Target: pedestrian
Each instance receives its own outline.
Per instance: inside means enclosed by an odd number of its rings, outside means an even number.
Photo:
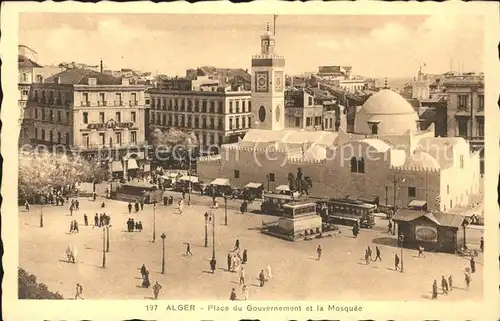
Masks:
[[[94,217],[94,226],[98,226],[99,220],[97,212]]]
[[[453,287],[453,281],[451,273],[448,278],[448,280],[449,290],[452,291]]]
[[[318,245],[317,250],[317,260],[319,261],[321,258],[322,250],[321,245]]]
[[[396,253],[395,255],[395,270],[399,270],[401,268],[399,267],[400,259],[399,257]]]
[[[365,264],[368,265],[370,261],[370,258],[368,249],[366,249],[365,252]]]
[[[142,280],[143,283],[145,279],[145,277],[147,270],[145,266],[145,265],[144,263],[140,269],[141,276]]]
[[[74,221],[70,221],[70,228],[69,233],[73,233],[74,229]]]
[[[96,192],[93,192],[92,195],[94,203],[95,202],[97,197],[97,196]]]
[[[259,275],[260,287],[263,287],[265,282],[265,279],[264,270],[261,270],[260,274]]]
[[[235,243],[235,250],[239,249],[240,247],[240,242],[238,238]]]
[[[128,211],[130,215],[132,210],[132,205],[129,201],[128,206]]]
[[[382,261],[381,258],[381,253],[379,248],[378,247],[377,245],[376,248],[376,256],[374,261],[377,261],[378,258],[381,262]]]
[[[240,272],[239,281],[240,285],[245,284],[245,275],[243,267],[241,267]]]
[[[88,226],[88,217],[86,213],[84,215],[84,225],[87,226]]]
[[[228,253],[227,256],[227,270],[228,272],[232,270],[231,269],[232,258],[230,253]]]
[[[352,232],[354,237],[355,237],[356,239],[359,234],[359,227],[358,223],[356,223],[353,228]]]
[[[27,199],[25,202],[25,211],[29,212],[30,210],[30,205]]]
[[[136,201],[134,206],[135,208],[135,213],[138,213],[139,211],[139,205],[137,201]]]
[[[70,216],[73,216],[74,204],[73,202],[70,206],[69,210],[70,212]]]
[[[76,287],[75,300],[79,299],[83,299],[82,295],[83,293],[83,286],[81,284],[77,283]]]
[[[178,203],[178,208],[179,214],[182,214],[183,213],[184,199],[180,199]]]
[[[172,194],[169,198],[169,205],[173,205],[173,197]]]
[[[481,237],[480,242],[480,251],[483,252],[484,252],[484,241],[483,237]],[[29,207],[28,210],[29,212]]]
[[[186,256],[191,255],[192,257],[193,253],[192,255],[190,248],[190,243],[185,243],[186,245]]]
[[[140,206],[141,212],[144,208],[144,199],[141,199],[140,204]]]
[[[244,299],[244,300],[248,300],[249,298],[249,288],[245,283],[242,287],[242,295]]]
[[[242,260],[242,264],[246,264],[248,259],[247,250],[248,249],[244,249],[243,254]]]
[[[99,216],[99,227],[103,226],[104,224],[103,213],[100,213]]]
[[[79,210],[79,202],[76,198],[75,200],[75,208],[78,212]]]
[[[448,284],[444,276],[442,276],[441,285],[443,294],[448,294]]]
[[[150,284],[149,277],[149,271],[146,270],[145,275],[144,273],[144,278],[142,286],[146,288],[149,288]]]
[[[389,220],[388,227],[388,233],[391,234],[392,234],[392,231],[393,225],[391,220]]]
[[[372,251],[369,245],[367,248],[367,252],[370,260],[372,260]]]
[[[78,224],[76,220],[74,220],[74,232],[77,233],[79,232],[79,229]]]
[[[184,201],[185,197],[185,189],[183,189],[182,192],[182,198]]]
[[[475,266],[475,262],[474,257],[471,257],[470,261],[470,265],[471,273],[475,273],[476,270]]]
[[[233,287],[230,295],[230,300],[234,301],[237,298],[236,293],[234,288]]]
[[[214,274],[216,267],[216,260],[214,259],[213,258],[210,262],[210,267],[212,274]]]
[[[157,300],[158,298],[159,293],[162,287],[158,282],[157,280],[153,287],[154,299]]]
[[[466,290],[469,290],[471,279],[471,277],[468,271],[466,271],[465,274],[465,280],[466,286]]]
[[[418,257],[422,257],[421,256],[425,258],[424,252],[423,254],[424,249],[423,247],[419,245],[418,248]]]
[[[432,288],[432,299],[437,299],[438,294],[437,287],[437,280],[434,280]]]
[[[265,277],[266,281],[270,280],[272,277],[272,272],[271,268],[269,264],[267,264],[265,268],[266,272],[266,276]]]

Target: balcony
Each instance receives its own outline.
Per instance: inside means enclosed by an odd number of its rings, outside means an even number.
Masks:
[[[138,105],[138,101],[129,101],[129,106],[137,106]]]
[[[90,101],[82,101],[81,104],[81,106],[84,106],[89,107],[90,105]]]
[[[107,106],[107,101],[98,101],[98,106]]]
[[[123,106],[123,101],[114,101],[114,106]]]

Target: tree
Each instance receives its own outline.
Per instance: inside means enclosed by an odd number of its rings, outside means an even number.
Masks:
[[[63,296],[58,292],[53,292],[49,291],[46,285],[42,283],[37,283],[37,279],[35,275],[27,273],[24,269],[18,267],[18,299],[63,299]]]
[[[149,143],[156,147],[161,146],[171,149],[177,146],[181,146],[186,149],[188,149],[198,145],[199,143],[194,133],[173,128],[169,128],[163,131],[159,128],[155,128],[149,136]]]

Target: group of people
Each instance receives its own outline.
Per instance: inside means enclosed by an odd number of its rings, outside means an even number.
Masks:
[[[141,277],[142,280],[141,285],[144,288],[148,288],[152,285],[151,284],[149,277],[149,273],[150,274],[145,265],[144,263],[140,269]],[[160,291],[162,287],[157,280],[153,286],[153,290],[154,298],[157,301],[159,294]]]
[[[79,232],[78,223],[76,220],[72,220],[70,223],[70,228],[69,232],[70,234],[73,233],[77,233]]]
[[[110,216],[105,213],[96,213],[94,217],[94,226],[97,227],[110,226]],[[86,214],[84,214],[84,221],[86,217]],[[87,226],[87,222],[85,225]]]
[[[139,203],[137,200],[133,206],[131,202],[129,202],[127,208],[128,206],[128,213],[130,214],[132,213],[132,209],[134,206],[135,212],[136,214],[137,212],[138,214],[139,210],[143,210],[144,206],[144,201],[142,197]]]
[[[451,273],[448,278],[447,280],[444,276],[442,276],[441,281],[441,285],[442,295],[447,295],[449,291],[453,291],[453,279]],[[466,286],[465,290],[469,290],[470,285],[471,281],[471,273],[475,273],[475,262],[472,256],[470,263],[471,267],[472,268],[466,268],[464,273],[464,277],[465,285]],[[432,299],[437,299],[438,295],[438,287],[437,280],[433,280],[432,291]]]
[[[370,246],[367,246],[366,250],[365,251],[365,255],[364,257],[366,265],[370,264],[371,260],[372,261],[374,262],[378,260],[382,261],[381,257],[381,253],[379,248],[377,245],[375,248],[375,259],[372,259],[373,252]]]
[[[127,231],[130,232],[139,231],[140,233],[143,229],[142,221],[135,222],[133,218],[129,218],[127,221]]]

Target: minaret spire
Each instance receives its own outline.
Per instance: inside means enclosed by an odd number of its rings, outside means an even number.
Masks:
[[[273,34],[275,37],[276,33],[276,20],[278,16],[279,15],[274,14],[276,15],[273,15]]]

